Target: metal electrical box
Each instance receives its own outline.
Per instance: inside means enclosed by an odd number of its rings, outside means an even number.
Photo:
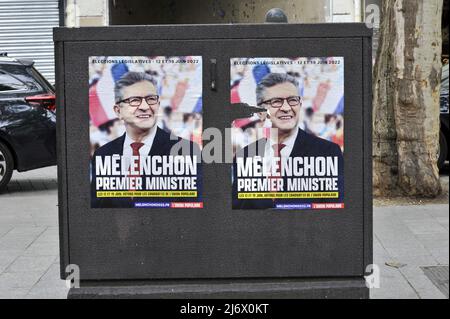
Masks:
[[[363,24],[251,24],[247,25],[185,25],[66,28],[55,28],[54,33],[57,72],[58,160],[61,278],[67,278],[67,265],[77,265],[80,271],[81,289],[71,289],[71,296],[94,295],[105,286],[117,286],[117,297],[127,293],[120,290],[138,285],[139,294],[152,297],[183,296],[196,296],[293,297],[369,297],[364,280],[366,269],[372,262],[371,80],[371,31]],[[142,131],[141,122],[155,129],[154,141],[169,134],[205,151],[213,138],[204,134],[210,129],[222,136],[220,160],[201,162],[191,185],[174,188],[156,187],[135,185],[127,188],[107,169],[116,155],[122,159],[127,152],[126,139],[132,135],[131,130]],[[294,127],[295,140],[285,141],[290,154],[301,154],[286,165],[298,165],[278,179],[281,189],[264,188],[259,177],[235,161],[240,151],[257,139],[252,134],[261,133],[268,153],[269,131],[276,126],[282,131]],[[128,87],[138,88],[140,84],[149,86],[144,93],[129,93]],[[196,284],[207,288],[177,289],[177,284]],[[284,86],[292,88],[293,83],[299,93],[282,93]],[[160,142],[148,154],[164,148],[165,142]],[[244,159],[256,166],[255,157],[245,155]],[[134,76],[142,76],[143,81],[125,82]],[[130,170],[122,168],[116,177],[129,174]],[[262,283],[270,283],[270,289],[257,288]],[[127,113],[130,109],[134,117],[128,124]],[[114,143],[120,146],[115,155],[112,147]],[[169,282],[170,289],[160,288]],[[308,151],[317,144],[317,151]]]

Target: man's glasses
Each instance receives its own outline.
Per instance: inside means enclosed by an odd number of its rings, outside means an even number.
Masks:
[[[269,100],[264,101],[258,104],[259,105],[265,104],[269,104],[274,108],[281,108],[284,103],[285,99],[289,106],[293,107],[301,105],[302,101],[300,96],[289,96],[291,97],[283,98],[273,98]]]
[[[158,103],[159,101],[159,96],[157,95],[147,95],[149,96],[142,97],[136,96],[130,97],[126,99],[118,101],[117,104],[122,103],[128,104],[133,107],[139,107],[144,99],[148,105],[154,105]]]

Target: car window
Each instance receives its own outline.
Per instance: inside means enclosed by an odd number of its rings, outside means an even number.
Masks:
[[[442,69],[441,84],[441,95],[447,95],[448,97],[449,91],[449,65],[448,63],[444,65]]]
[[[28,90],[28,86],[24,83],[13,76],[9,74],[0,71],[0,92],[13,91],[19,91]]]
[[[27,71],[38,84],[39,85],[43,88],[48,91],[54,92],[55,90],[53,86],[33,67],[29,67],[28,66]]]
[[[3,76],[0,79],[0,86],[4,87],[0,89],[0,93],[6,91],[12,91],[3,85],[1,84],[8,83],[14,83],[14,90],[18,90],[32,92],[44,92],[43,86],[32,76],[34,75],[27,71],[27,67],[23,65],[4,64],[0,66],[0,76]],[[13,79],[11,82],[11,78]],[[5,80],[8,79],[8,81]]]

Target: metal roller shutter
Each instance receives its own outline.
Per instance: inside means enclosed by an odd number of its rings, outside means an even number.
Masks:
[[[35,66],[44,76],[50,83],[54,83],[54,51],[52,35],[52,28],[59,26],[59,21],[58,0],[0,0],[0,52],[7,52],[9,57],[30,59],[35,61]]]

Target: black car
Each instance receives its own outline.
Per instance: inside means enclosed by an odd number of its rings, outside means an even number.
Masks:
[[[440,146],[438,162],[438,166],[441,170],[443,168],[445,161],[449,159],[448,147],[449,137],[449,74],[449,65],[448,63],[442,67],[442,75],[440,97],[440,135],[439,144]]]
[[[52,165],[56,165],[56,117],[55,92],[53,87],[33,66],[32,61],[9,58],[4,53],[0,53],[0,192],[5,189],[12,175],[14,169],[20,172]]]

